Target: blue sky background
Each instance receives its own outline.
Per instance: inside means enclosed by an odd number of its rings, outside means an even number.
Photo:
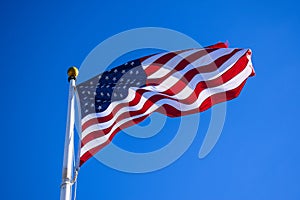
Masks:
[[[147,174],[129,174],[110,169],[93,158],[84,165],[80,172],[78,186],[77,199],[146,199],[212,199],[300,199],[300,156],[299,105],[300,100],[299,79],[299,51],[300,19],[298,1],[157,1],[75,1],[0,1],[1,68],[1,130],[1,199],[58,199],[61,174],[67,105],[68,85],[66,71],[70,65],[80,65],[89,52],[102,41],[115,34],[132,28],[152,26],[170,28],[186,34],[205,46],[220,41],[229,41],[231,47],[251,48],[253,52],[253,62],[257,75],[249,80],[239,98],[228,103],[226,120],[222,135],[212,152],[203,160],[198,159],[198,152],[209,123],[210,111],[202,113],[199,131],[192,145],[182,157],[167,168]],[[121,142],[122,135],[117,137],[115,143]]]

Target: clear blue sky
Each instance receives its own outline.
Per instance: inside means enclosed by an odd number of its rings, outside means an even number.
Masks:
[[[93,158],[85,164],[80,172],[77,199],[142,199],[147,200],[158,199],[204,199],[209,200],[222,199],[226,200],[245,199],[254,200],[279,199],[300,200],[300,156],[299,105],[300,99],[299,80],[300,66],[299,62],[300,26],[299,1],[168,1],[94,1],[62,1],[0,1],[1,67],[1,135],[1,199],[10,199],[51,200],[59,198],[59,187],[61,180],[61,173],[67,106],[68,85],[66,71],[70,65],[80,66],[86,56],[94,47],[107,38],[122,31],[134,28],[152,26],[169,28],[185,33],[203,45],[209,45],[219,41],[229,41],[232,47],[252,48],[253,54],[253,62],[257,75],[249,80],[239,98],[228,103],[225,126],[220,139],[211,153],[203,160],[198,159],[198,152],[210,119],[210,111],[201,114],[201,121],[198,133],[192,145],[182,157],[167,168],[147,174],[132,174],[120,172],[105,166]],[[122,138],[117,137],[115,143]]]

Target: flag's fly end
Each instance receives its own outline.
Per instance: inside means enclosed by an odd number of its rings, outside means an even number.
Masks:
[[[205,47],[206,48],[228,48],[229,46],[229,45],[228,41],[224,42],[219,42],[213,45]]]

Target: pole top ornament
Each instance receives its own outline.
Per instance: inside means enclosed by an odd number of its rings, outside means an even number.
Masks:
[[[73,66],[69,68],[67,72],[68,76],[68,80],[70,81],[72,79],[76,80],[77,75],[78,77],[79,72],[78,68],[74,66]]]

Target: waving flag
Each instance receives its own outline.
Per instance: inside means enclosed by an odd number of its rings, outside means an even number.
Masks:
[[[112,69],[96,76],[82,83],[77,86],[77,91],[80,102],[81,116],[81,135],[80,166],[101,149],[108,144],[119,131],[140,122],[149,116],[152,112],[160,112],[171,117],[177,117],[203,111],[218,103],[233,99],[239,95],[247,79],[255,74],[251,61],[251,49],[228,48],[225,43],[219,43],[215,45],[200,49],[191,49],[172,52],[161,53],[134,60]]]

